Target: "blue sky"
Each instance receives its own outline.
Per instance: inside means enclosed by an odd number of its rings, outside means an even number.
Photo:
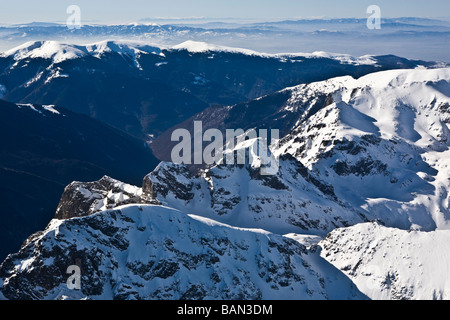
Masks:
[[[329,17],[358,17],[362,18],[366,17],[366,8],[370,5],[378,5],[382,10],[382,15],[386,17],[404,17],[408,16],[425,17],[450,17],[450,1],[446,0],[369,0],[279,0],[275,1],[261,0],[167,0],[128,0],[124,1],[90,0],[17,0],[11,1],[1,0],[0,5],[0,24],[9,23],[48,22],[63,22],[67,19],[66,8],[70,5],[75,4],[81,8],[82,20],[86,22],[97,23],[131,23],[147,18],[168,18],[205,17],[219,20],[227,18],[273,20],[290,18]]]

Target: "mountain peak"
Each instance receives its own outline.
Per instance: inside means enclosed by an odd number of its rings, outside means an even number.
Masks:
[[[19,46],[6,51],[0,54],[0,57],[11,57],[17,61],[29,58],[34,58],[51,59],[53,63],[60,63],[64,61],[89,56],[99,57],[104,54],[113,52],[115,53],[128,55],[134,57],[139,53],[146,53],[161,54],[161,48],[153,46],[148,43],[136,41],[117,41],[107,40],[85,45],[67,44],[56,41],[41,41],[27,42]]]
[[[225,52],[240,53],[248,55],[265,56],[271,56],[268,54],[266,54],[247,49],[230,47],[212,44],[203,42],[189,40],[177,45],[170,47],[175,50],[186,50],[193,53],[203,53],[213,51],[221,52]]]
[[[86,51],[80,46],[64,44],[56,41],[37,41],[33,42],[28,42],[24,44],[4,52],[0,56],[5,57],[13,57],[15,61],[29,58],[33,58],[52,59],[54,63],[58,63],[67,60],[75,59],[86,55]]]

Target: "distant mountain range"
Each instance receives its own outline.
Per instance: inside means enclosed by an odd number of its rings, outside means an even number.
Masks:
[[[155,136],[209,107],[216,105],[231,105],[256,98],[290,86],[346,75],[357,77],[376,71],[393,69],[437,66],[435,62],[409,60],[394,56],[364,56],[357,58],[347,55],[318,52],[311,54],[262,54],[255,51],[210,45],[191,41],[172,47],[156,47],[140,42],[119,42],[109,41],[86,45],[69,45],[53,41],[40,41],[27,43],[0,54],[0,85],[3,99],[20,103],[53,104],[93,117],[138,137],[147,139],[148,135]]]
[[[368,54],[377,55],[391,54],[409,58],[450,62],[448,39],[450,35],[450,22],[446,20],[418,18],[413,17],[383,18],[381,30],[368,30],[366,17],[350,19],[308,19],[260,22],[248,22],[236,20],[213,21],[209,20],[160,20],[144,19],[138,23],[119,25],[97,25],[82,22],[82,29],[69,30],[64,24],[34,22],[29,24],[5,25],[0,27],[0,52],[28,41],[38,41],[46,39],[72,43],[90,43],[94,41],[115,40],[137,40],[155,43],[161,45],[174,45],[189,40],[199,41],[235,47],[244,47],[258,51],[274,53],[283,52],[311,52],[315,51],[342,52],[357,56]]]

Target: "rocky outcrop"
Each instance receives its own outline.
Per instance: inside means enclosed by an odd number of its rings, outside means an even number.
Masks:
[[[74,182],[66,187],[59,203],[55,216],[56,219],[68,219],[78,217],[86,216],[122,205],[129,204],[158,203],[152,198],[151,194],[145,193],[145,197],[141,188],[124,183],[106,176],[99,180],[94,182]]]

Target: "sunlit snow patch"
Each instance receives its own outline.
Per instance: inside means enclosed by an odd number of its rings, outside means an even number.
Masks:
[[[6,94],[7,90],[5,86],[4,85],[0,85],[0,99]]]

